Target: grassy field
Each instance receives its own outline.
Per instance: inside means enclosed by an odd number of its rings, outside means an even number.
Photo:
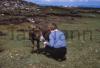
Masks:
[[[0,48],[1,48],[5,51],[0,52],[0,68],[100,68],[100,19],[98,18],[77,18],[74,20],[66,20],[66,22],[64,22],[58,23],[59,29],[63,30],[65,32],[67,40],[65,41],[69,44],[67,45],[68,49],[68,54],[66,55],[67,59],[66,61],[60,62],[56,61],[53,59],[52,59],[40,54],[32,54],[30,53],[32,49],[32,47],[31,49],[32,44],[30,40],[28,40],[28,31],[18,31],[22,29],[29,30],[28,25],[30,25],[30,24],[26,22],[26,23],[15,25],[0,25],[0,35],[3,35],[1,36],[0,37]],[[78,34],[77,36],[77,32],[72,33],[74,32],[71,31],[78,31],[79,36]],[[83,33],[86,32],[85,34]],[[69,23],[70,22],[72,23]]]

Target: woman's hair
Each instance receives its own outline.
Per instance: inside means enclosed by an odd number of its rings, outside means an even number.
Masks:
[[[56,24],[57,23],[49,23],[49,25],[48,26],[54,29],[57,29],[58,28]]]

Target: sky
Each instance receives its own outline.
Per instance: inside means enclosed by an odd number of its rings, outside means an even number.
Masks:
[[[39,4],[43,5],[47,5],[60,6],[66,6],[64,7],[71,6],[77,6],[75,7],[79,6],[90,7],[99,7],[100,9],[100,0],[25,0],[27,1]]]

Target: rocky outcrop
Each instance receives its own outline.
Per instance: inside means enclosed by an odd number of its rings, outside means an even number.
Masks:
[[[24,0],[0,0],[0,14],[4,14],[17,15],[21,15],[29,12],[33,12],[34,14],[34,12],[38,7],[38,5],[30,2],[28,2]]]

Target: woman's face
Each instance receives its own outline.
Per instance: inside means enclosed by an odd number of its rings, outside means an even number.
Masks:
[[[48,30],[51,30],[49,31],[54,30],[54,26],[51,24],[48,25]]]

